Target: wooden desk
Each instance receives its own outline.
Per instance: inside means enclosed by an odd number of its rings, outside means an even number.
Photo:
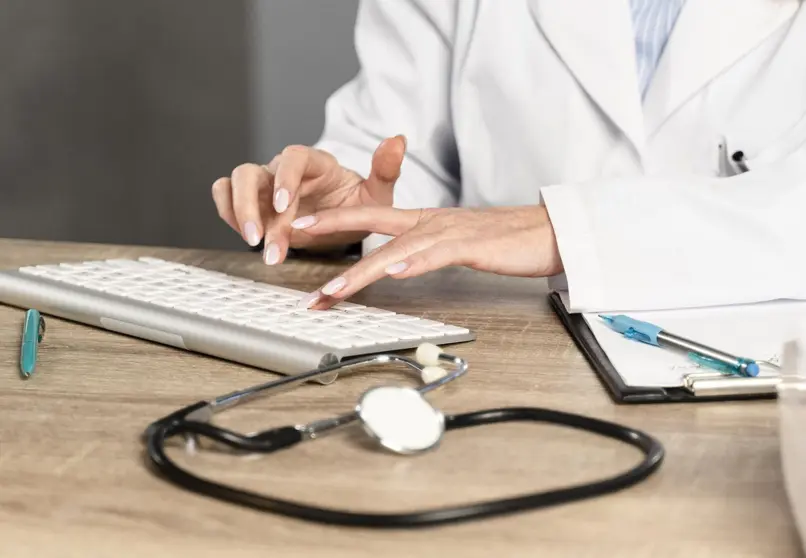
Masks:
[[[423,531],[377,531],[323,526],[251,511],[184,492],[152,476],[144,465],[139,435],[149,422],[189,403],[263,381],[265,372],[50,318],[36,375],[24,382],[18,375],[19,333],[24,312],[0,305],[0,553],[7,557],[317,556],[340,557],[391,556],[746,557],[800,557],[800,543],[786,499],[779,459],[775,402],[622,406],[613,404],[546,304],[542,281],[509,279],[462,270],[451,270],[404,282],[382,281],[363,292],[356,301],[463,324],[477,331],[479,340],[452,348],[471,362],[468,376],[435,396],[439,406],[449,412],[505,405],[534,405],[579,412],[640,427],[658,436],[667,447],[667,460],[659,472],[644,483],[616,494],[541,511]],[[310,502],[362,509],[394,510],[487,498],[592,479],[631,466],[638,452],[586,435],[552,427],[507,425],[450,434],[439,451],[412,460],[372,452],[340,434],[261,461],[202,455],[192,458],[199,471],[255,489]],[[252,254],[0,240],[0,267],[84,259],[152,255],[310,290],[337,273],[337,265],[294,263],[271,269]],[[349,409],[363,389],[380,381],[407,381],[393,374],[373,377],[355,375],[329,386],[308,386],[231,411],[224,423],[249,431],[326,416]]]

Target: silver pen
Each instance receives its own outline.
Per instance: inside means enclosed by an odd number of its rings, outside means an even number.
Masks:
[[[600,315],[603,321],[612,329],[622,334],[629,339],[660,347],[671,347],[687,352],[689,358],[700,365],[725,373],[751,377],[757,376],[761,370],[756,360],[736,356],[668,332],[653,324],[633,319],[623,315]]]

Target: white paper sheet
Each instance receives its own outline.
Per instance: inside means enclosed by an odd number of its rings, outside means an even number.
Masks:
[[[779,361],[785,343],[798,337],[806,326],[806,302],[794,301],[780,301],[767,303],[698,309],[648,312],[622,312],[629,317],[653,323],[669,332],[735,355],[760,360]],[[653,346],[627,339],[620,334],[608,328],[597,314],[582,314],[600,345],[626,384],[632,386],[670,387],[683,385],[685,375],[694,372],[714,372],[700,367],[680,352]],[[762,375],[775,375],[774,369],[762,367]],[[616,315],[621,312],[607,312]]]

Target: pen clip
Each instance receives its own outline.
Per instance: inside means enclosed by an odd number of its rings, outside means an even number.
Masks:
[[[658,345],[657,336],[661,329],[654,325],[649,323],[640,321],[621,315],[616,316],[599,314],[600,319],[612,329],[622,334],[625,338],[656,346]]]
[[[638,331],[633,328],[630,328],[623,332],[624,337],[644,343],[649,344],[654,344],[651,338],[646,334],[642,332]]]

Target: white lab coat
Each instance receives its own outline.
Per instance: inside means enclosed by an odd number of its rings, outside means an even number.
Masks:
[[[332,96],[326,107],[326,127],[318,146],[335,154],[343,165],[367,174],[372,151],[384,137],[405,133],[409,151],[395,193],[395,206],[406,208],[458,206],[478,207],[546,203],[556,232],[573,311],[628,310],[689,307],[806,297],[806,6],[798,0],[686,0],[644,100],[639,95],[629,0],[363,0],[356,25],[356,45],[362,72]],[[727,156],[739,149],[746,154],[751,171],[737,175]]]

